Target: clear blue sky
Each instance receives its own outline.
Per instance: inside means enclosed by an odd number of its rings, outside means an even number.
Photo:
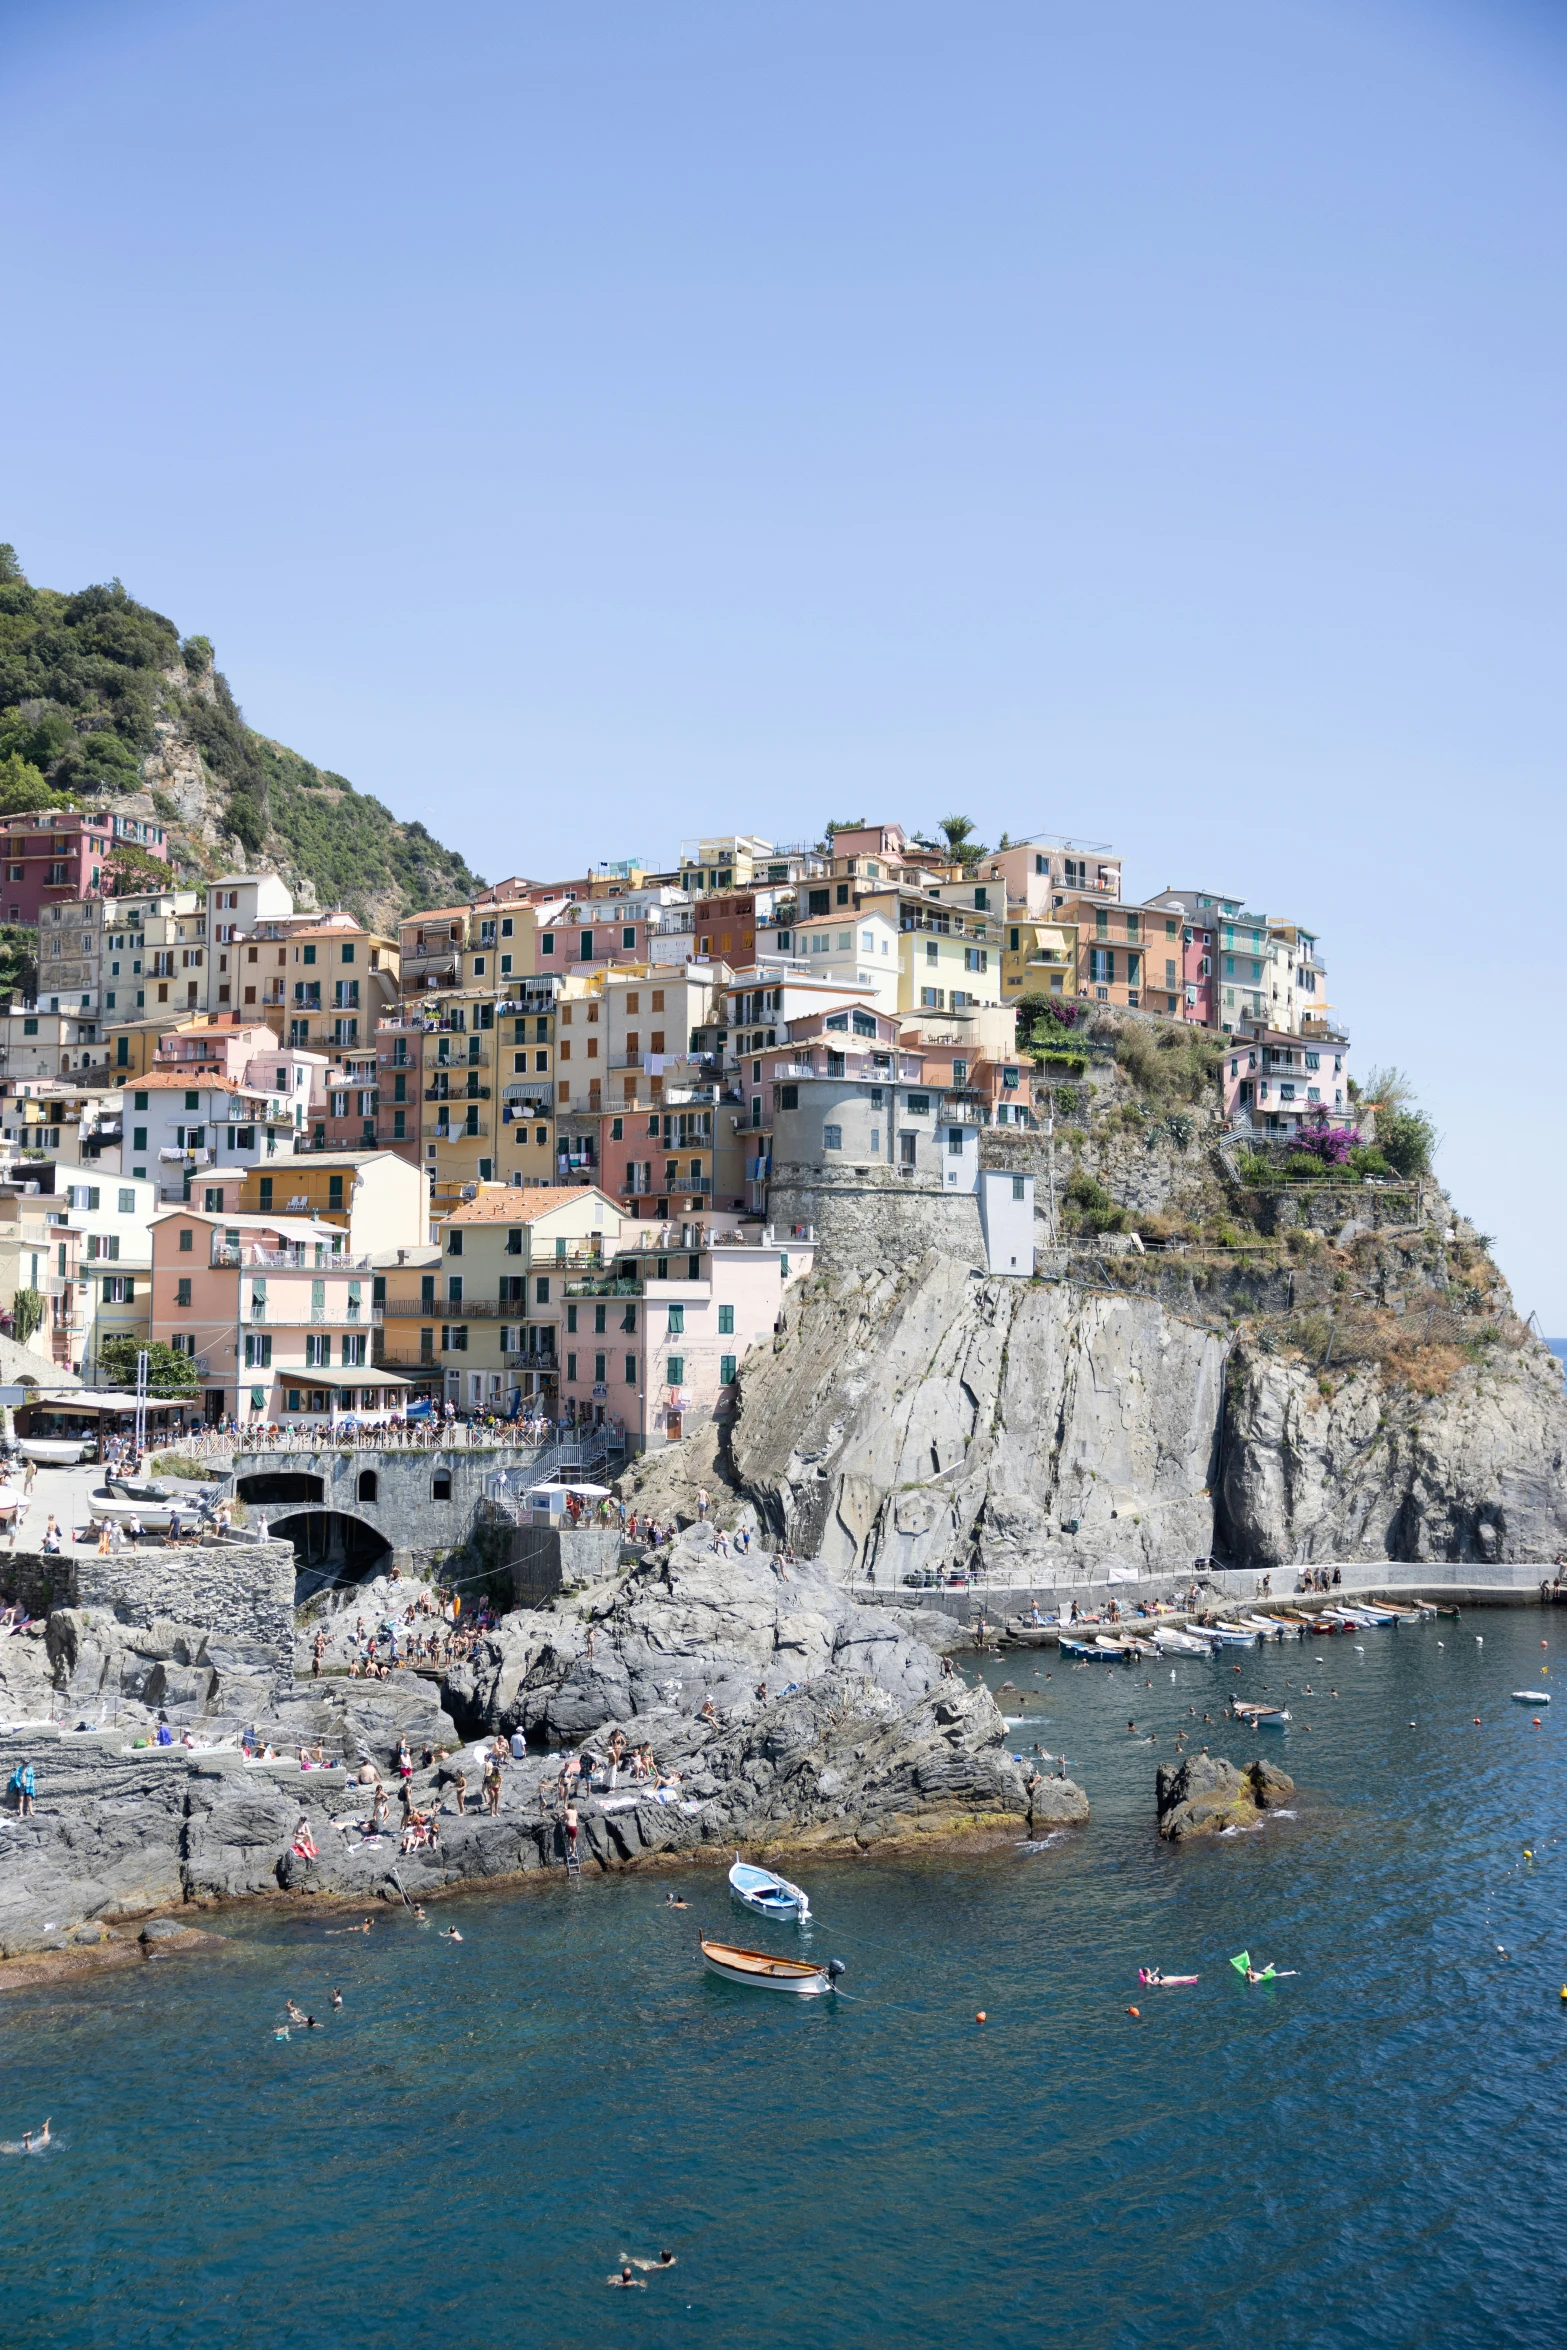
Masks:
[[[188,630],[209,633],[251,721],[428,823],[485,872],[575,870],[593,855],[664,857],[699,829],[813,835],[828,815],[974,815],[985,838],[1040,827],[1114,840],[1134,891],[1210,883],[1319,927],[1359,1063],[1403,1063],[1446,1135],[1441,1169],[1547,1327],[1566,1330],[1560,937],[1567,571],[1563,436],[1567,55],[1559,11],[1502,0],[993,0],[991,5],[420,5],[307,0],[11,0],[0,15],[6,206],[1,528],[36,581],[66,587],[113,574]]]

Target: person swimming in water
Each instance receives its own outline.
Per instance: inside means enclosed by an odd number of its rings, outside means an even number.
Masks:
[[[290,1998],[285,2003],[287,2016],[291,2024],[302,2025],[307,2021],[306,2013]]]
[[[685,1899],[669,1891],[666,1895],[666,1906],[676,1909],[684,1910],[689,1906]]]
[[[455,1927],[444,1930],[442,1938],[455,1942],[461,1942],[464,1938]]]
[[[646,2289],[643,2280],[633,2275],[631,2267],[627,2262],[617,2274],[610,2277],[605,2281],[611,2286],[632,2289]]]
[[[658,2272],[672,2267],[677,2264],[676,2256],[670,2251],[662,2250],[656,2259],[644,2259],[637,2256],[630,2256],[630,2265],[645,2272]]]
[[[330,1994],[332,2007],[336,2010],[343,2007],[343,1999],[340,1989],[333,1988]]]

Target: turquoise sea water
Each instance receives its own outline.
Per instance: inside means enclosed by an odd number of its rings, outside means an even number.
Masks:
[[[699,1922],[784,1949],[794,1937],[730,1909],[720,1874],[702,1870],[448,1901],[425,1930],[389,1917],[360,1939],[298,1912],[228,1916],[229,1951],[0,2002],[0,2138],[53,2114],[56,2145],[44,2158],[0,2160],[4,2343],[323,2350],[660,2345],[1203,2345],[1509,2344],[1561,2338],[1567,2259],[1559,2213],[1567,2156],[1567,1868],[1559,1743],[1567,1718],[1509,1703],[1512,1687],[1539,1687],[1564,1615],[1523,1609],[1256,1652],[1229,1663],[1065,1670],[1051,1653],[986,1668],[1042,1699],[1014,1743],[1066,1752],[1096,1806],[1093,1826],[1031,1853],[801,1866],[819,1916],[809,1947],[847,1960],[850,1998],[794,2003],[713,1982],[695,1959]],[[1170,1851],[1153,1835],[1152,1772],[1187,1713],[1310,1677],[1291,1731],[1264,1744],[1299,1780],[1298,1816],[1214,1845]],[[618,2255],[671,2247],[679,2265],[635,2294],[605,2287]],[[1225,1962],[1243,1947],[1299,1974],[1250,1989]],[[288,1993],[329,2021],[323,2031],[271,2038]],[[1148,1961],[1201,1975],[1194,1990],[1138,1990],[1136,1968]],[[1240,1758],[1262,1741],[1215,1719],[1208,1742]]]

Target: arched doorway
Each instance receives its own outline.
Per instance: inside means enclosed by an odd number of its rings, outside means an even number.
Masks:
[[[291,1541],[296,1555],[295,1607],[299,1606],[328,1586],[361,1583],[382,1572],[392,1556],[392,1546],[386,1537],[360,1519],[336,1511],[312,1510],[274,1520],[269,1530],[273,1537]]]

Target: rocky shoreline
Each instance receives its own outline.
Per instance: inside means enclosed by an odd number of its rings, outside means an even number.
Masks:
[[[271,1596],[221,1608],[223,1627],[154,1616],[128,1592],[113,1607],[56,1610],[41,1641],[6,1643],[4,1697],[13,1716],[22,1698],[33,1721],[0,1733],[0,1781],[28,1758],[39,1790],[32,1818],[5,1811],[0,1864],[0,1989],[17,1962],[116,1960],[123,1943],[101,1937],[125,1921],[279,1894],[352,1902],[422,1900],[468,1885],[547,1879],[566,1870],[561,1753],[651,1750],[652,1779],[619,1770],[577,1801],[581,1865],[606,1870],[728,1856],[869,1852],[962,1837],[978,1850],[997,1838],[1087,1820],[1088,1799],[1073,1782],[1033,1775],[1012,1757],[995,1701],[951,1667],[960,1628],[934,1611],[861,1607],[816,1566],[788,1564],[696,1525],[591,1590],[507,1615],[440,1681],[404,1669],[377,1683],[299,1669],[308,1651],[276,1639],[276,1582],[293,1567],[285,1545],[252,1545],[242,1554]],[[436,1823],[436,1839],[405,1852],[394,1834],[372,1832],[376,1781],[393,1793],[400,1740],[416,1757],[411,1797]],[[476,1805],[482,1747],[499,1737],[508,1745],[499,1815],[455,1809],[459,1773]],[[367,1597],[351,1589],[333,1628],[340,1637]],[[320,1748],[329,1767],[301,1768],[298,1751]],[[161,1714],[180,1743],[152,1744]],[[277,1759],[246,1757],[240,1741],[274,1749]]]

